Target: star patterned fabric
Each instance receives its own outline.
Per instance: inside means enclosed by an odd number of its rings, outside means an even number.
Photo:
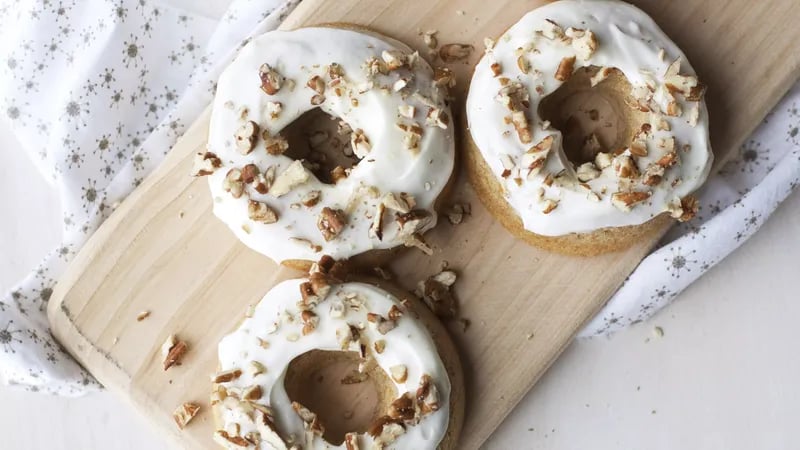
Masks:
[[[222,20],[214,20],[175,8],[166,1],[148,0],[35,0],[3,3],[0,7],[0,112],[9,123],[23,150],[30,156],[45,179],[57,187],[63,212],[63,242],[49,253],[37,268],[11,291],[0,296],[0,380],[23,388],[72,396],[98,387],[97,383],[52,339],[46,317],[46,306],[56,279],[88,238],[121,201],[156,167],[184,130],[212,100],[217,76],[248,38],[276,28],[300,0],[234,0]]]
[[[23,150],[35,163],[43,178],[54,185],[61,196],[63,241],[14,289],[0,296],[0,380],[35,391],[74,396],[100,387],[59,345],[50,334],[45,312],[55,282],[69,261],[109,214],[160,162],[178,138],[212,100],[218,74],[249,38],[277,27],[300,0],[235,0],[220,21],[182,11],[163,0],[33,0],[0,3],[0,113],[10,124]],[[587,336],[608,333],[650,316],[674,299],[683,289],[750,237],[800,181],[800,116],[796,105],[800,100],[800,89],[794,88],[737,155],[700,193],[702,208],[697,218],[672,230],[661,248],[645,259],[599,315],[582,332]]]

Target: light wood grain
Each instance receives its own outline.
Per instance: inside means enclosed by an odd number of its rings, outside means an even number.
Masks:
[[[110,389],[120,392],[185,448],[210,448],[211,419],[206,413],[181,434],[172,423],[171,412],[181,402],[192,400],[205,404],[216,361],[216,342],[239,322],[245,310],[278,280],[297,275],[244,248],[212,214],[206,182],[188,177],[192,153],[204,147],[209,113],[199,119],[166,158],[165,162],[126,200],[80,252],[53,293],[49,309],[54,334]],[[660,237],[660,233],[625,252],[593,258],[573,258],[546,253],[516,241],[485,212],[462,176],[452,199],[471,203],[474,214],[458,227],[444,222],[428,236],[437,251],[431,259],[414,250],[403,253],[391,267],[406,288],[438,270],[444,260],[462,274],[456,288],[464,316],[473,322],[465,333],[457,323],[450,328],[463,357],[469,401],[461,448],[477,448],[553,361],[584,322],[596,312]],[[800,57],[794,44],[800,33],[793,25],[800,16],[800,4],[792,0],[770,2],[689,0],[677,2],[642,0],[634,2],[650,13],[683,48],[707,84],[713,141],[718,164],[733,152],[796,78]],[[377,0],[305,0],[284,24],[284,28],[334,22],[349,22],[367,26],[424,50],[418,30],[438,29],[440,42],[470,43],[481,49],[483,37],[497,35],[541,1],[416,0],[396,3]],[[183,365],[164,373],[160,368],[159,346],[173,332],[192,345]],[[453,66],[459,78],[454,109],[460,114],[471,66],[479,56],[477,51],[469,63]],[[142,310],[153,310],[149,319],[136,323],[135,316]]]

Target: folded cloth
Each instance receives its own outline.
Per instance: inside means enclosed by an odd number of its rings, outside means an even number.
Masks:
[[[63,211],[63,240],[26,279],[0,299],[0,379],[36,391],[74,396],[100,386],[59,347],[50,334],[44,311],[54,283],[70,259],[122,199],[160,162],[179,136],[211,100],[217,75],[249,37],[275,28],[300,0],[235,0],[219,22],[152,0],[69,0],[65,1],[41,0],[37,2],[0,5],[0,106],[22,146],[35,162],[41,173],[58,190]],[[767,140],[761,131],[742,150],[741,155],[703,190],[701,218],[673,230],[664,247],[645,260],[597,319],[583,333],[588,335],[605,333],[647,317],[674,298],[677,293],[750,236],[798,182],[797,125],[785,132],[789,123],[798,121],[798,111],[788,108],[800,91],[795,90],[766,124],[779,139]]]

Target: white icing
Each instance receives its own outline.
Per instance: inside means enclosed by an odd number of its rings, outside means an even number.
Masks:
[[[222,161],[222,167],[209,177],[215,213],[246,245],[278,262],[290,259],[315,260],[324,253],[338,259],[345,258],[373,249],[391,248],[403,243],[391,211],[387,211],[382,241],[370,235],[369,228],[377,206],[384,194],[405,192],[413,196],[417,204],[415,208],[430,211],[432,220],[420,231],[436,226],[434,203],[450,177],[454,162],[454,145],[452,125],[444,129],[426,123],[426,114],[433,105],[450,115],[443,89],[433,85],[433,71],[420,57],[413,71],[403,68],[375,77],[373,89],[366,89],[369,80],[362,66],[368,59],[381,56],[384,50],[399,50],[406,54],[413,53],[406,45],[362,33],[334,28],[304,28],[293,31],[275,31],[264,34],[248,43],[219,79],[210,125],[208,150],[217,154]],[[335,185],[322,184],[311,174],[309,181],[278,198],[246,188],[250,198],[265,203],[277,213],[278,221],[273,224],[257,223],[247,217],[248,194],[236,199],[221,188],[228,169],[254,162],[262,171],[273,165],[278,175],[294,161],[285,155],[270,155],[264,149],[264,141],[259,137],[253,152],[243,157],[236,149],[233,135],[242,123],[240,110],[247,107],[247,117],[274,136],[304,113],[315,108],[310,101],[315,92],[305,84],[315,74],[328,81],[326,66],[338,62],[344,72],[346,94],[340,97],[333,95],[331,86],[326,89],[325,101],[319,106],[323,111],[348,123],[353,130],[363,129],[373,148],[344,180]],[[341,234],[326,243],[317,225],[317,219],[324,206],[347,211],[347,225]],[[276,69],[287,81],[275,95],[267,95],[260,87],[259,68],[264,62]],[[404,132],[395,125],[399,122],[417,124],[424,129],[417,154],[403,146]],[[321,190],[321,201],[313,207],[293,207],[309,191]],[[411,105],[416,109],[413,118],[400,117],[399,107]],[[412,77],[407,87],[397,93],[392,87],[398,79]],[[270,102],[281,102],[282,108],[276,119],[270,116]],[[378,187],[377,195],[365,188]],[[316,252],[308,241],[321,247]],[[358,107],[353,106],[351,98],[357,99]],[[288,79],[296,84],[291,90]]]
[[[599,194],[600,202],[579,185],[543,185],[546,173],[555,174],[565,168],[569,171],[576,169],[569,163],[561,145],[561,132],[545,128],[537,112],[542,99],[562,85],[554,76],[561,59],[579,54],[574,47],[535,33],[548,27],[546,19],[552,20],[566,30],[571,27],[590,30],[596,35],[599,46],[587,62],[577,58],[575,69],[585,66],[613,67],[621,70],[634,88],[643,87],[650,76],[662,92],[666,68],[677,58],[681,58],[681,74],[694,76],[694,71],[681,51],[644,12],[622,1],[586,0],[561,0],[535,9],[506,31],[480,61],[474,72],[466,105],[471,135],[485,160],[504,188],[505,198],[522,219],[525,229],[538,234],[552,236],[592,231],[602,228],[642,224],[665,211],[668,204],[693,192],[706,180],[713,158],[709,142],[706,102],[691,102],[677,96],[684,113],[681,117],[662,117],[671,125],[671,131],[656,130],[655,122],[648,143],[649,156],[637,159],[641,171],[665,154],[655,145],[660,139],[674,136],[677,146],[690,145],[691,151],[678,151],[682,163],[667,170],[662,183],[654,188],[650,198],[626,213],[611,204],[611,195],[619,187],[611,166],[603,170],[599,177],[588,182],[592,191]],[[505,124],[503,119],[510,111],[494,99],[501,86],[489,66],[496,61],[503,67],[503,76],[522,83],[531,95],[528,117],[533,137],[531,144],[522,144],[512,125]],[[522,155],[531,147],[552,134],[556,142],[543,171],[529,179],[519,171]],[[517,48],[528,48],[531,43],[538,52],[525,52],[531,64],[531,74],[525,75],[517,67]],[[504,155],[508,155],[515,167],[510,177],[502,178]],[[690,113],[693,107],[699,108],[696,127],[690,125]],[[557,201],[558,207],[547,214],[542,211],[548,201]],[[513,179],[518,176],[523,180],[520,186]],[[675,186],[670,186],[677,177],[682,181]],[[542,86],[543,92],[537,95],[536,86]],[[665,57],[658,56],[663,48]],[[533,70],[541,71],[538,77]]]
[[[422,375],[427,374],[432,378],[439,392],[440,409],[422,418],[418,425],[406,425],[406,431],[385,449],[435,449],[446,433],[449,419],[450,381],[433,339],[425,326],[403,307],[396,297],[372,285],[352,282],[333,286],[327,297],[315,308],[319,321],[314,332],[302,336],[303,324],[297,304],[300,299],[300,286],[306,279],[295,279],[282,282],[271,289],[256,307],[251,317],[247,318],[235,332],[223,338],[219,345],[220,370],[242,369],[243,374],[236,380],[225,384],[226,388],[245,389],[256,384],[262,388],[263,396],[259,403],[264,403],[272,409],[277,427],[283,436],[293,435],[302,444],[304,437],[304,424],[293,409],[284,386],[284,376],[289,363],[295,358],[313,349],[341,351],[336,331],[345,329],[348,324],[362,324],[366,326],[361,332],[362,342],[367,342],[370,355],[388,375],[392,366],[404,364],[408,371],[407,380],[402,384],[390,378],[400,396],[406,392],[415,393]],[[397,327],[381,335],[367,319],[367,313],[372,312],[387,317],[392,306],[397,306],[405,312],[397,321]],[[344,317],[334,318],[329,312],[331,303],[354,293],[364,301],[364,305],[359,311],[346,307]],[[236,408],[226,409],[223,404],[221,416],[225,430],[231,423],[240,423],[242,436],[255,429],[247,418]],[[247,370],[247,364],[255,360],[266,366],[266,372],[253,377]],[[316,437],[312,449],[345,449],[344,444],[336,446]],[[372,449],[373,439],[365,433],[358,438],[361,449]],[[384,339],[386,346],[380,355],[373,350],[373,342]],[[358,343],[350,343],[349,351],[358,351]],[[269,342],[269,348],[262,347],[258,339]],[[262,443],[259,449],[266,450],[270,447]],[[287,321],[288,316],[295,318],[292,322]]]

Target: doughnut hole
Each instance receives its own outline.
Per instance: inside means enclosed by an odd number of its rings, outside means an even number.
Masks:
[[[289,364],[285,378],[284,386],[290,399],[301,404],[316,414],[325,429],[323,437],[326,441],[334,445],[342,445],[345,434],[351,432],[364,433],[375,420],[386,413],[391,403],[397,396],[396,388],[386,373],[371,358],[363,375],[359,375],[358,368],[360,360],[357,352],[311,350],[297,357]]]
[[[344,122],[340,119],[326,113],[319,108],[315,108],[303,114],[284,129],[281,133],[288,141],[289,149],[283,154],[295,160],[302,160],[305,166],[323,183],[334,184],[333,170],[338,166],[344,169],[350,169],[358,163],[359,159],[353,154],[348,127],[342,131],[339,124]]]
[[[629,105],[635,104],[631,95],[631,84],[621,71],[614,69],[611,75],[593,88],[589,79],[601,69],[594,65],[576,70],[571,77],[554,92],[542,99],[539,105],[538,114],[544,120],[550,121],[552,127],[561,131],[563,138],[563,147],[568,159],[576,166],[593,160],[597,152],[607,152],[629,147],[635,134],[648,119],[648,115]]]

